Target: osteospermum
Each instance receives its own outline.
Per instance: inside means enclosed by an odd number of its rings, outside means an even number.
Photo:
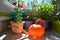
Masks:
[[[24,8],[24,4],[18,4],[19,9],[20,8]]]
[[[16,2],[11,3],[14,5],[16,5]]]

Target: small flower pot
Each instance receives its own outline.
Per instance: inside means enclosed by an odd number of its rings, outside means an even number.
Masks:
[[[35,22],[31,21],[25,21],[24,25],[24,29],[28,29],[30,25],[31,25]]]
[[[18,28],[21,27],[23,28],[24,23],[22,22],[17,23],[11,22],[11,26],[13,33],[18,34],[19,34],[23,31]]]

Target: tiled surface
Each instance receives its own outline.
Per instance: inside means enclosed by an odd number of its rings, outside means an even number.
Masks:
[[[21,37],[21,34],[18,35],[11,32],[13,31],[10,30],[8,30],[0,34],[1,37],[2,35],[6,34],[6,38],[5,36],[4,40],[15,40]]]
[[[59,34],[56,32],[52,30],[48,30],[46,33],[46,37],[47,35],[48,39],[53,40],[60,40],[60,34]]]
[[[29,38],[27,37],[23,37],[25,38],[21,39],[23,32],[22,34],[18,34],[18,35],[11,32],[13,31],[10,30],[8,30],[0,34],[1,37],[2,35],[6,34],[6,38],[5,36],[4,40],[29,40]],[[60,34],[59,34],[52,30],[48,30],[47,32],[46,30],[45,37],[43,38],[37,39],[40,40],[60,40]],[[30,40],[34,40],[32,39],[30,38]]]

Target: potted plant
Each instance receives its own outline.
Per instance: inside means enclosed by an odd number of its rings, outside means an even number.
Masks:
[[[57,16],[56,14],[51,22],[51,28],[57,32],[58,33],[60,33],[60,11],[58,14],[57,12]]]
[[[26,9],[28,10],[24,10],[26,11],[24,12],[26,16],[24,19],[25,20],[24,29],[28,29],[30,25],[34,23],[33,19],[34,21],[34,17],[31,10],[30,9]]]
[[[46,29],[50,28],[48,27],[49,21],[53,16],[54,6],[55,5],[49,4],[40,4],[38,8],[38,13],[39,11],[38,16],[38,18],[44,19],[46,22]]]
[[[17,34],[19,34],[23,31],[19,30],[19,27],[22,27],[23,29],[24,22],[23,24],[22,17],[23,19],[21,12],[22,14],[21,10],[19,11],[17,11],[19,10],[15,11],[13,15],[12,14],[13,21],[10,22],[11,25],[8,27],[11,27],[13,32]],[[14,14],[15,14],[15,15],[14,16]]]
[[[31,24],[33,24],[36,19],[37,13],[37,5],[35,5],[35,1],[32,1],[31,3],[31,7],[33,8],[28,8],[28,9],[24,11],[26,12],[24,12],[27,17],[27,21],[25,21],[25,27],[23,28],[28,29]]]
[[[21,27],[23,28],[24,22],[22,21],[23,17],[23,6],[25,5],[19,5],[19,1],[18,3],[18,7],[17,5],[16,7],[12,13],[12,19],[14,20],[9,23],[12,24],[8,27],[11,27],[13,32],[17,34],[19,34],[23,31],[18,29]]]

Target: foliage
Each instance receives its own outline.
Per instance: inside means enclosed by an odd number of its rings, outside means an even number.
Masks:
[[[22,10],[18,10],[20,11],[16,11],[16,17],[15,21],[17,22],[21,22],[23,17],[21,16],[23,15],[22,12],[23,14]]]
[[[7,2],[10,0],[5,0]]]
[[[12,13],[13,21],[16,22],[21,22],[23,18],[23,11],[19,9],[17,10],[16,11]]]
[[[19,5],[19,1],[22,2],[23,2],[23,0],[19,0],[18,1],[15,6],[15,9],[13,13],[12,12],[13,21],[16,22],[21,22],[23,18],[23,9],[20,9],[23,8],[24,5],[20,4]]]
[[[56,1],[58,0],[52,0],[52,4],[56,5]]]
[[[56,14],[53,18],[53,20],[57,20],[60,21],[60,12],[56,13]]]
[[[25,9],[24,11],[24,15],[25,15],[24,19],[26,19],[30,21],[31,20],[33,20],[33,16],[34,17],[32,13],[34,13],[29,9]]]
[[[49,4],[40,4],[38,8],[38,13],[39,11],[38,15],[40,18],[45,19],[49,19],[53,16],[54,6],[55,5]]]
[[[21,3],[23,3],[25,1],[23,0],[17,0]]]

